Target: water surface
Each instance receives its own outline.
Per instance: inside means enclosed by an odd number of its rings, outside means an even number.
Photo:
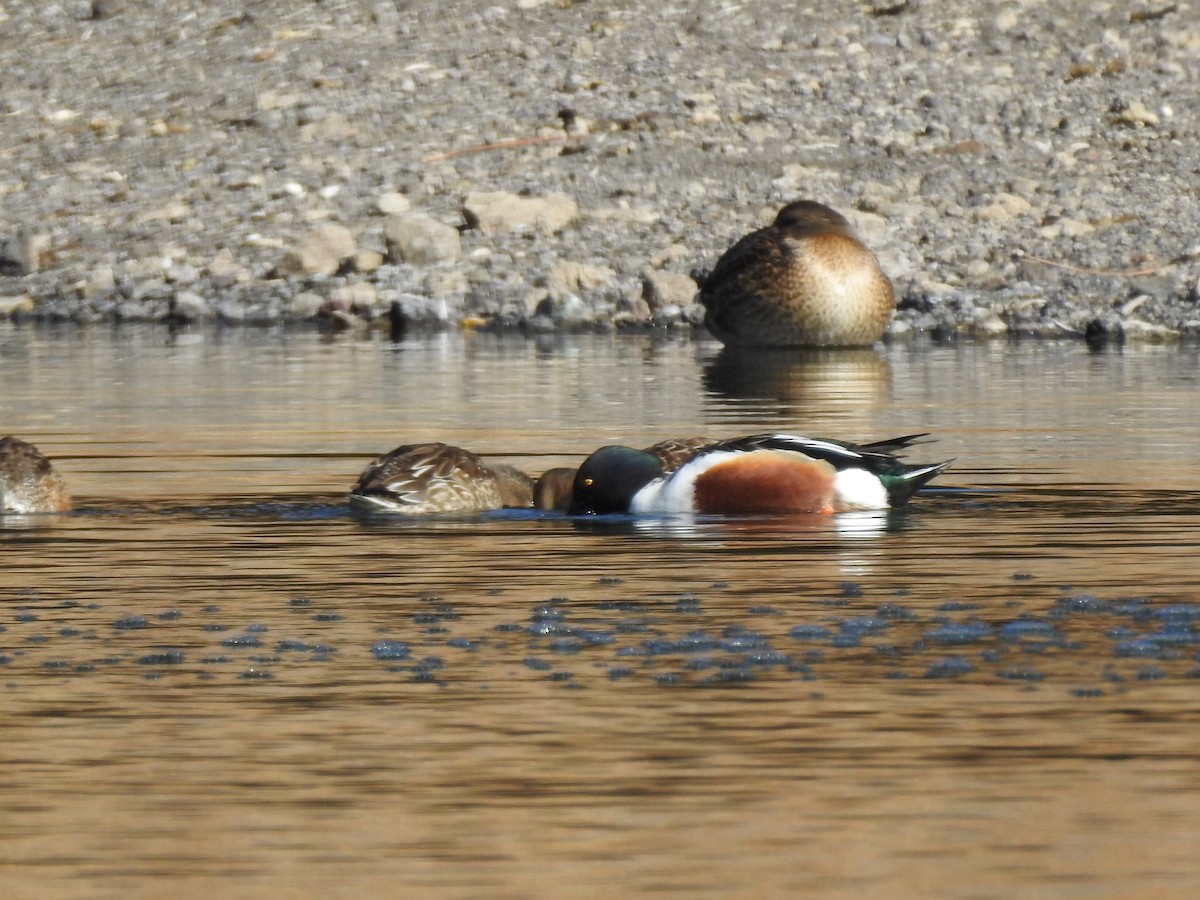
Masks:
[[[0,818],[0,881],[7,897],[138,896],[770,896],[1193,896],[1200,887],[1200,768],[1194,748],[1199,705],[1200,366],[1194,348],[1143,347],[1093,354],[1077,344],[975,344],[736,359],[713,344],[641,337],[513,338],[452,334],[390,344],[380,336],[239,330],[170,335],[158,329],[19,329],[0,325],[0,429],[33,441],[55,459],[78,499],[73,515],[0,519],[0,684],[7,814]],[[517,511],[411,522],[351,516],[344,494],[371,457],[404,442],[440,438],[534,471],[575,462],[598,444],[775,430],[865,440],[929,430],[936,442],[913,448],[914,459],[957,462],[906,510],[879,516],[584,522]]]

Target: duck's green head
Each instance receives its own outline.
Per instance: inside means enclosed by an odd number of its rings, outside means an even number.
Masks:
[[[663,474],[660,461],[652,454],[626,446],[610,445],[599,449],[586,459],[577,472],[573,484],[571,502],[568,511],[570,515],[588,515],[627,512],[633,497],[641,488]]]

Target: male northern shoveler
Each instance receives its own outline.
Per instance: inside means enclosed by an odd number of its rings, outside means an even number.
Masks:
[[[895,456],[922,435],[911,435],[862,445],[783,434],[762,434],[713,443],[684,462],[674,473],[664,475],[660,462],[651,454],[621,445],[604,447],[592,454],[577,471],[569,512],[574,515],[625,512],[665,515],[685,513],[831,513],[855,510],[880,510],[903,505],[926,483],[948,466],[950,461],[925,465],[907,465]]]
[[[725,252],[701,285],[700,300],[706,310],[705,325],[726,345],[761,346],[851,347],[871,345],[881,337],[895,306],[892,285],[873,255],[861,241],[849,222],[835,210],[814,201],[802,200],[783,206],[772,225],[747,235]]]
[[[0,512],[21,514],[65,512],[71,510],[71,498],[64,482],[48,459],[33,445],[12,436],[0,438]]]
[[[511,507],[527,508],[531,505],[533,484],[528,475],[511,466],[486,463],[475,454],[456,446],[436,442],[401,446],[373,461],[364,471],[349,494],[352,503],[366,509],[411,515],[447,512],[464,512]]]
[[[533,503],[536,509],[567,511],[571,504],[575,476],[578,469],[567,467],[558,467],[548,470],[539,477],[535,485]],[[701,449],[712,443],[710,439],[702,437],[664,439],[648,447],[643,452],[650,454],[658,460],[662,474],[668,474],[674,471]]]

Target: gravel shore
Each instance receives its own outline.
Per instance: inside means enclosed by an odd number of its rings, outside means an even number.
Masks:
[[[0,1],[0,122],[0,318],[198,322],[385,321],[389,309],[415,324],[474,323],[532,328],[692,327],[701,317],[690,272],[710,268],[722,251],[794,198],[818,199],[850,217],[895,283],[899,307],[889,334],[1083,336],[1159,340],[1200,337],[1200,5],[1194,2],[1063,0],[832,0],[800,9],[768,0],[662,4],[560,0],[203,3],[62,0],[44,4]]]

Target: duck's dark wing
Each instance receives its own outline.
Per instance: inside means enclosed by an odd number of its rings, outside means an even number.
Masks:
[[[910,435],[859,445],[830,439],[812,438],[791,434],[769,433],[736,438],[711,445],[712,450],[746,451],[768,449],[800,452],[811,458],[827,461],[837,469],[857,467],[866,469],[878,475],[889,474],[899,474],[911,468],[893,455],[924,435]]]
[[[707,307],[719,306],[726,302],[734,302],[742,296],[770,286],[786,272],[789,261],[787,249],[776,228],[767,227],[751,233],[740,239],[721,256],[701,286],[700,299]]]

